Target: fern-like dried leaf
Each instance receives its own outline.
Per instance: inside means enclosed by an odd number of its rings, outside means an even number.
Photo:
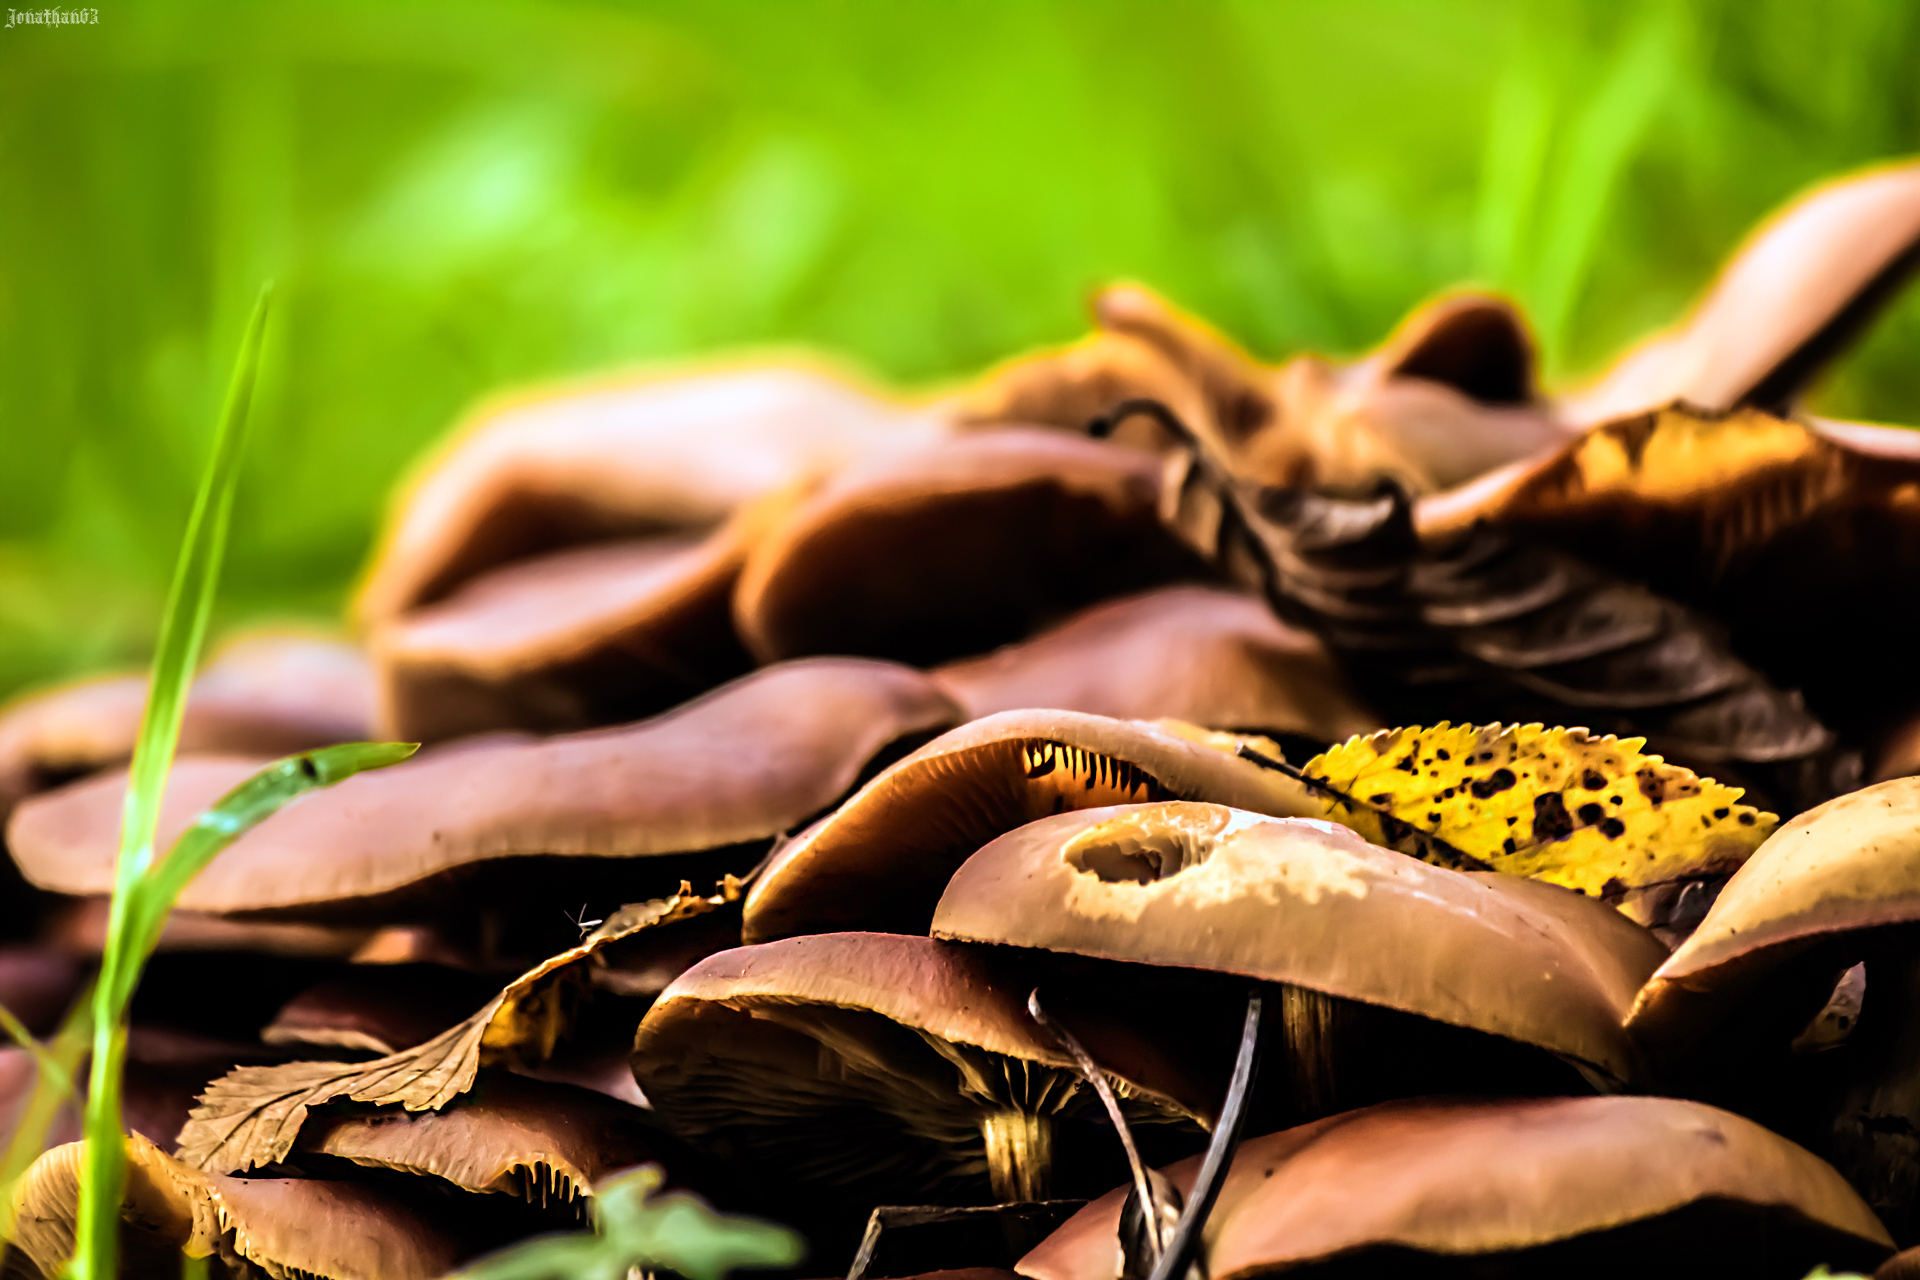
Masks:
[[[739,897],[739,884],[730,876],[713,896],[696,895],[685,881],[676,895],[622,908],[578,946],[554,956],[514,980],[476,1014],[422,1044],[365,1063],[300,1062],[268,1067],[240,1067],[210,1086],[179,1135],[179,1157],[191,1165],[217,1174],[240,1171],[281,1161],[294,1146],[310,1109],[335,1098],[418,1111],[439,1109],[471,1088],[480,1066],[512,1059],[545,1060],[566,1029],[567,984],[584,977],[584,966],[602,947],[645,930],[706,914]]]

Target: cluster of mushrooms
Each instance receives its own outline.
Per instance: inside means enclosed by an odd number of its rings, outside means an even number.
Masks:
[[[243,635],[215,654],[193,688],[160,840],[279,754],[374,737],[424,743],[415,758],[300,799],[243,836],[186,889],[136,997],[128,1047],[123,1272],[175,1276],[183,1249],[228,1277],[432,1280],[530,1235],[578,1228],[609,1173],[646,1162],[718,1206],[791,1225],[810,1244],[797,1276],[1007,1275],[1049,1280],[1361,1276],[1806,1275],[1813,1267],[1919,1276],[1920,1123],[1920,433],[1802,415],[1794,399],[1920,260],[1920,165],[1836,182],[1783,210],[1737,252],[1695,313],[1574,396],[1542,395],[1524,323],[1503,300],[1459,293],[1419,310],[1369,358],[1264,366],[1139,287],[1101,293],[1093,335],[930,401],[896,402],[814,368],[755,366],[569,388],[491,404],[417,474],[356,597],[356,644],[282,632]],[[37,1035],[52,1035],[99,955],[143,678],[128,675],[24,697],[0,717],[0,1002]],[[5,1277],[52,1277],[72,1246],[78,1145],[70,1112],[12,1191]],[[1335,788],[1310,763],[1357,736],[1413,785],[1431,765],[1433,812]],[[1506,726],[1566,727],[1589,758],[1659,754],[1623,777],[1528,772]],[[0,1135],[11,1134],[36,1075],[31,1052],[0,1048]],[[1448,823],[1458,800],[1521,803],[1482,851]],[[1589,887],[1549,873],[1558,850],[1624,839]],[[1461,760],[1411,728],[1459,725]]]

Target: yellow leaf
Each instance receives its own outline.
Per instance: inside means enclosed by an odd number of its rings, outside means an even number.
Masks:
[[[1617,903],[1633,889],[1732,872],[1777,826],[1777,817],[1738,802],[1743,792],[1642,752],[1644,738],[1590,737],[1585,728],[1450,725],[1444,722],[1432,728],[1403,727],[1351,739],[1308,762],[1303,773],[1358,803],[1322,797],[1329,816],[1378,844],[1441,862],[1422,837],[1435,837],[1494,870],[1544,880]]]

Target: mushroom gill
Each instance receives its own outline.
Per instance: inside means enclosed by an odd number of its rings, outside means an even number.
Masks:
[[[640,1087],[676,1136],[724,1161],[792,1208],[802,1201],[833,1221],[828,1235],[856,1230],[874,1203],[984,1203],[1089,1193],[1103,1176],[1124,1176],[1125,1167],[1099,1104],[1069,1058],[1027,1014],[1025,974],[978,950],[905,935],[853,933],[807,936],[719,953],[695,966],[665,991],[639,1026],[632,1063]],[[1110,1077],[1133,1124],[1196,1136],[1214,1102],[1168,1046],[1120,1022],[1075,1014],[1069,1001],[1055,1001],[1054,1016],[1067,1019]]]

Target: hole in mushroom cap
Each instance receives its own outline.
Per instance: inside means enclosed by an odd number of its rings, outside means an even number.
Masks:
[[[1175,801],[1152,807],[1141,807],[1081,832],[1063,846],[1061,857],[1074,869],[1108,882],[1156,883],[1202,865],[1242,830],[1282,820],[1267,814],[1248,812],[1208,803]],[[1293,818],[1285,822],[1340,834],[1345,829],[1321,820]]]
[[[1136,809],[1083,831],[1063,845],[1062,858],[1075,869],[1109,883],[1132,882],[1145,884],[1164,880],[1205,862],[1225,838],[1243,828],[1270,820],[1261,815],[1241,813],[1220,805],[1186,802]]]

